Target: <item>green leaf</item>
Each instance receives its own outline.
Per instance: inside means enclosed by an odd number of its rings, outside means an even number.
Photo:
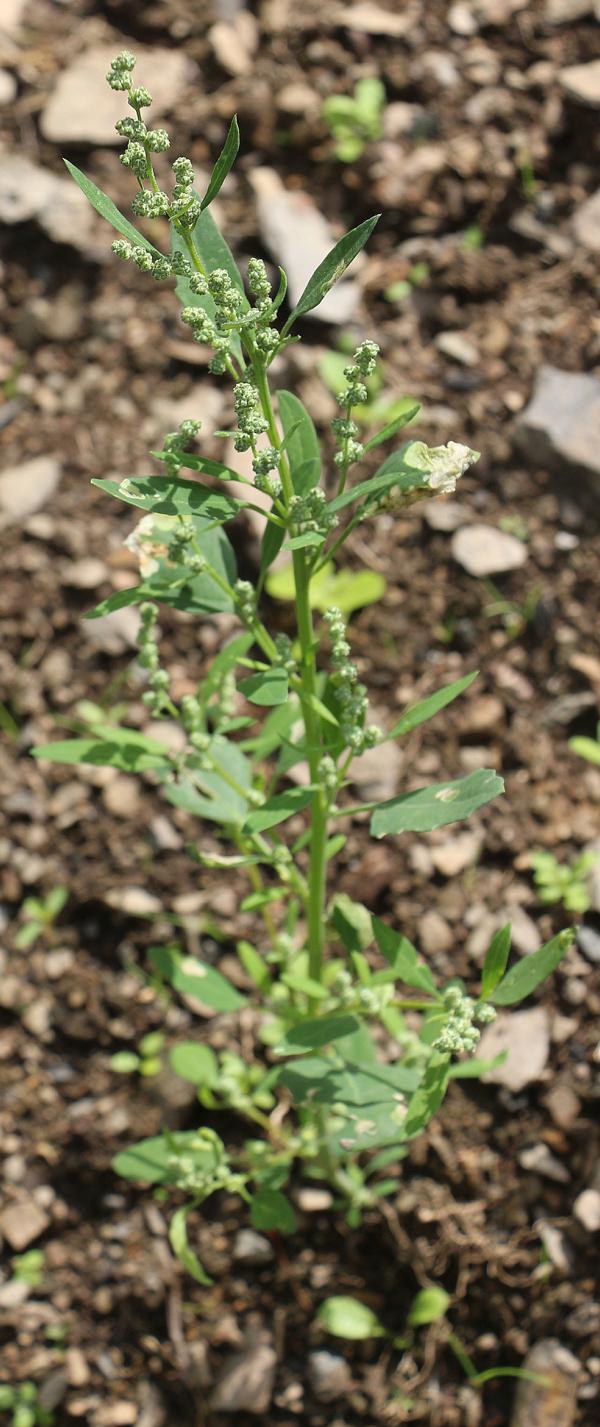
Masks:
[[[235,780],[240,786],[240,791],[230,785],[217,769],[201,768],[191,771],[176,784],[169,784],[164,787],[163,792],[168,801],[200,818],[241,828],[248,813],[249,798],[243,795],[243,789],[250,791],[252,772],[251,766],[238,745],[217,734],[211,739],[210,749],[217,761]]]
[[[348,1295],[338,1295],[326,1299],[320,1306],[317,1313],[317,1319],[328,1332],[335,1336],[357,1341],[386,1336],[386,1331],[374,1311],[367,1305]]]
[[[560,932],[547,943],[536,951],[526,956],[518,963],[512,967],[496,988],[490,998],[495,1005],[506,1006],[516,1004],[530,995],[534,989],[554,971],[573,943],[575,935],[574,929],[568,928]]]
[[[395,403],[396,409],[394,417],[378,432],[365,443],[365,451],[369,451],[391,438],[398,431],[414,419],[421,409],[421,404],[411,397],[406,395],[399,403]]]
[[[239,480],[239,472],[220,461],[209,458],[199,454],[189,452],[174,446],[170,452],[160,451],[150,452],[156,459],[165,462],[171,454],[175,453],[181,462],[181,468],[212,476],[220,480]],[[166,483],[168,476],[163,476],[162,481]],[[179,475],[176,479],[178,486],[180,482]]]
[[[91,737],[63,740],[36,747],[31,751],[34,757],[51,761],[72,764],[86,763],[101,766],[111,766],[127,772],[142,772],[150,769],[168,771],[172,766],[172,757],[165,745],[134,730],[107,727]]]
[[[413,1300],[407,1318],[408,1326],[415,1327],[424,1326],[438,1321],[444,1317],[451,1301],[450,1296],[444,1289],[437,1285],[433,1285],[419,1291]]]
[[[259,574],[261,585],[267,573],[280,551],[285,538],[285,529],[280,528],[275,525],[268,523],[264,531],[261,546],[261,554]]]
[[[306,807],[312,800],[315,791],[314,787],[294,787],[275,795],[259,808],[252,811],[246,819],[243,831],[251,833],[259,833],[278,825]]]
[[[287,334],[296,319],[319,306],[331,288],[341,277],[368,240],[381,215],[377,214],[348,232],[334,247],[313,273],[300,298],[289,317],[283,329],[283,335]]]
[[[392,967],[398,979],[407,986],[422,990],[439,1000],[439,994],[429,967],[418,959],[416,950],[407,938],[373,916],[372,921],[373,929],[380,952]]]
[[[213,168],[209,184],[201,204],[202,211],[206,210],[220,190],[235,161],[240,145],[240,136],[237,116],[233,115],[224,146]]]
[[[468,817],[473,812],[504,791],[504,782],[493,770],[480,769],[460,779],[445,783],[432,785],[381,803],[375,810],[371,819],[371,834],[376,837],[397,834],[406,831],[428,831]]]
[[[253,634],[249,631],[234,638],[220,650],[214,659],[207,675],[200,685],[197,694],[198,700],[203,713],[207,710],[211,700],[219,691],[226,676],[247,653],[253,642]]]
[[[348,952],[362,952],[372,943],[373,933],[370,913],[362,904],[355,901],[345,893],[337,893],[334,898],[329,911],[329,918],[339,937]]]
[[[171,1050],[169,1059],[172,1070],[183,1079],[195,1085],[212,1088],[218,1084],[219,1074],[217,1058],[210,1046],[194,1041],[182,1041]]]
[[[130,1074],[136,1071],[140,1063],[139,1056],[133,1051],[124,1051],[115,1053],[110,1059],[110,1065],[112,1070],[120,1074]]]
[[[384,577],[377,572],[370,570],[353,571],[343,570],[336,572],[332,563],[328,562],[311,579],[309,593],[311,608],[323,612],[334,606],[339,607],[344,615],[348,616],[354,611],[379,600],[385,591],[386,583]],[[272,572],[266,583],[267,591],[272,598],[292,601],[295,597],[295,585],[292,563]]]
[[[405,442],[399,449],[388,457],[374,475],[345,490],[328,504],[328,511],[333,514],[360,499],[365,505],[373,501],[376,496],[381,496],[392,487],[399,487],[402,491],[407,492],[424,487],[423,471],[407,463],[405,453],[410,445],[415,443]]]
[[[408,708],[386,736],[386,741],[408,733],[421,724],[431,718],[439,711],[448,705],[468,688],[478,675],[479,671],[475,671],[448,685],[444,686],[431,695]]]
[[[194,228],[192,237],[205,271],[210,274],[216,269],[225,268],[231,280],[243,295],[242,311],[246,311],[249,305],[245,294],[243,280],[232,253],[207,207],[201,214]],[[211,298],[198,296],[192,293],[186,279],[178,279],[177,292],[184,304],[204,307],[213,316],[215,308]],[[190,257],[184,239],[172,228],[172,246],[175,251],[180,251],[184,256]]]
[[[259,952],[247,941],[243,940],[237,943],[236,950],[242,966],[256,987],[265,994],[270,990],[272,982],[268,967]]]
[[[276,393],[290,467],[291,478],[295,494],[300,496],[305,495],[318,485],[321,472],[321,462],[320,447],[314,424],[310,415],[299,399],[291,392],[281,390]]]
[[[173,1184],[177,1177],[177,1171],[172,1164],[173,1153],[189,1151],[194,1145],[194,1158],[201,1152],[196,1148],[198,1139],[197,1131],[178,1132],[176,1136],[164,1134],[146,1139],[119,1152],[112,1162],[112,1167],[116,1174],[124,1178],[144,1183]],[[215,1168],[215,1152],[208,1146],[201,1151],[207,1162],[207,1169]]]
[[[291,989],[299,992],[315,1000],[323,1000],[328,998],[328,993],[321,983],[314,980],[309,975],[303,975],[298,972],[291,971],[283,973],[281,979],[285,985]]]
[[[260,1231],[268,1231],[277,1230],[282,1233],[293,1233],[296,1227],[296,1216],[292,1205],[287,1197],[278,1189],[263,1187],[252,1198],[250,1210],[250,1217],[254,1228]]]
[[[44,914],[47,921],[52,922],[56,919],[64,907],[68,899],[69,893],[68,888],[62,885],[57,885],[50,890],[45,900],[44,907]]]
[[[496,932],[491,942],[486,955],[482,972],[481,987],[481,999],[488,999],[499,983],[504,975],[511,946],[511,925],[507,924]]]
[[[228,1012],[235,1011],[247,1004],[246,1000],[227,979],[213,967],[192,956],[184,956],[174,947],[153,947],[148,950],[148,958],[153,968],[181,995],[193,997],[204,1004],[219,1012]]]
[[[91,483],[119,499],[148,512],[170,516],[182,516],[210,523],[229,521],[245,506],[243,502],[220,491],[214,491],[197,482],[178,477],[177,481],[167,476],[127,478],[121,481],[93,479]]]
[[[451,1064],[449,1072],[449,1079],[478,1079],[506,1062],[508,1051],[503,1051],[491,1058],[473,1057],[464,1061],[456,1061]]]
[[[68,160],[62,159],[71,176],[92,206],[112,227],[136,246],[141,246],[151,253],[156,259],[164,256],[118,209],[109,197],[100,190],[84,173]]]
[[[577,736],[568,740],[568,745],[571,750],[586,760],[596,765],[600,765],[600,738],[594,739],[583,736]]]
[[[359,1023],[356,1017],[350,1014],[341,1014],[309,1019],[288,1030],[284,1039],[276,1048],[276,1053],[282,1055],[292,1055],[316,1048],[320,1048],[333,1042],[357,1029]]]
[[[275,666],[259,672],[241,680],[238,685],[240,692],[251,702],[260,706],[271,707],[283,704],[287,701],[288,693],[288,673],[281,667]]]
[[[189,1245],[187,1234],[187,1220],[192,1206],[186,1205],[176,1210],[171,1220],[169,1228],[169,1241],[175,1255],[186,1270],[197,1282],[204,1286],[211,1286],[213,1281],[206,1273],[196,1255]]]
[[[449,1057],[434,1053],[430,1059],[421,1083],[410,1100],[403,1128],[405,1138],[413,1138],[427,1125],[442,1104],[448,1084],[450,1067]]]
[[[282,548],[287,552],[305,548],[321,546],[326,538],[325,534],[314,531],[307,531],[286,542]]]
[[[158,570],[137,585],[115,593],[99,603],[86,617],[90,619],[97,618],[121,608],[150,599],[190,613],[235,612],[234,594],[223,589],[208,573],[192,575],[186,566],[167,563],[164,559],[158,559]],[[224,581],[233,587],[237,574],[234,552],[225,532],[220,528],[203,530],[198,536],[197,543],[201,552]]]

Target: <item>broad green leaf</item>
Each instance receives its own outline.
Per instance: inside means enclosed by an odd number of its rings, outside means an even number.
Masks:
[[[92,206],[114,229],[136,246],[141,246],[151,253],[156,259],[164,256],[117,208],[111,199],[98,188],[84,173],[68,160],[62,159],[71,176]]]
[[[253,634],[249,631],[238,636],[225,645],[214,659],[207,675],[200,685],[197,694],[199,702],[203,712],[207,709],[213,696],[218,693],[226,676],[247,653],[253,642]]]
[[[344,1295],[336,1295],[325,1300],[320,1306],[317,1313],[317,1319],[326,1330],[334,1336],[357,1341],[386,1336],[386,1331],[375,1313],[369,1306],[350,1296]]]
[[[292,1205],[287,1197],[278,1189],[264,1186],[252,1198],[250,1209],[250,1217],[254,1228],[262,1232],[276,1230],[282,1233],[293,1233],[296,1227],[296,1216]]]
[[[264,959],[254,947],[243,939],[236,946],[237,954],[243,968],[256,987],[265,994],[270,990],[272,982],[268,967]]]
[[[437,1285],[433,1285],[419,1291],[413,1300],[407,1316],[407,1322],[409,1326],[414,1327],[424,1326],[438,1321],[444,1317],[451,1301],[450,1296],[444,1289]]]
[[[45,916],[48,921],[54,921],[62,910],[68,900],[69,892],[68,888],[61,885],[57,885],[50,890],[45,900],[44,908]]]
[[[448,685],[444,686],[431,695],[408,708],[386,736],[386,741],[401,736],[410,732],[419,725],[433,717],[436,713],[448,705],[468,688],[478,675],[479,671],[475,671]]]
[[[195,1085],[213,1087],[218,1084],[219,1072],[217,1059],[210,1046],[194,1041],[182,1041],[171,1050],[169,1059],[172,1070],[183,1079]]]
[[[163,792],[167,800],[198,817],[212,821],[241,828],[247,815],[249,802],[242,790],[247,789],[249,794],[252,773],[251,766],[238,745],[217,734],[211,741],[210,749],[215,755],[217,762],[234,778],[240,789],[233,787],[216,769],[202,768],[187,772],[177,783],[170,783],[164,787]]]
[[[371,834],[376,837],[398,834],[405,831],[428,831],[468,817],[473,812],[504,791],[504,782],[493,770],[480,769],[460,779],[419,789],[379,804],[371,817]]]
[[[513,1005],[528,997],[536,987],[553,972],[572,945],[575,933],[573,929],[567,928],[559,933],[547,943],[536,951],[524,957],[520,962],[513,966],[496,987],[490,998],[494,1004],[501,1006]]]
[[[328,504],[328,512],[336,513],[356,501],[362,501],[365,505],[373,501],[376,496],[382,496],[388,489],[398,486],[404,493],[424,486],[423,471],[409,465],[405,459],[405,453],[411,443],[406,441],[399,449],[388,457],[374,475],[345,490]]]
[[[323,1000],[328,998],[328,993],[325,987],[321,983],[314,980],[309,976],[293,971],[282,973],[281,980],[291,989],[297,991],[315,1000]]]
[[[421,409],[421,404],[409,395],[401,399],[401,403],[396,404],[396,411],[394,417],[378,432],[365,443],[365,450],[369,451],[391,438],[398,431],[414,419]]]
[[[266,670],[253,674],[239,682],[238,688],[247,700],[260,706],[271,707],[283,704],[287,701],[288,693],[288,673],[281,667],[275,666]]]
[[[314,531],[307,531],[286,542],[282,548],[286,551],[293,551],[306,548],[321,546],[326,538],[325,534]]]
[[[215,1151],[208,1145],[199,1147],[197,1131],[179,1132],[175,1135],[161,1135],[143,1140],[119,1152],[112,1162],[112,1167],[115,1173],[127,1179],[146,1183],[173,1184],[177,1177],[177,1169],[172,1165],[173,1154],[193,1152],[195,1160],[201,1155],[207,1170],[215,1168]]]
[[[380,952],[392,967],[398,979],[407,986],[422,990],[439,1000],[439,994],[429,967],[418,959],[416,950],[406,937],[373,916],[372,921],[373,929]]]
[[[278,825],[306,807],[312,800],[315,791],[314,787],[295,787],[275,795],[259,808],[252,811],[246,819],[244,826],[244,831],[250,833],[259,833]]]
[[[206,210],[220,190],[235,161],[240,145],[240,137],[237,116],[233,115],[224,146],[213,168],[209,184],[201,204],[202,211]]]
[[[92,480],[92,484],[106,491],[117,498],[145,511],[164,515],[189,517],[209,523],[224,522],[233,518],[243,507],[244,503],[220,491],[214,491],[197,482],[181,478],[174,479],[168,476],[127,478],[121,481],[98,479]]]
[[[263,536],[261,546],[261,554],[259,574],[259,579],[262,585],[268,571],[282,548],[285,537],[285,530],[271,523],[267,523]]]
[[[124,1050],[111,1056],[110,1061],[110,1065],[112,1070],[119,1074],[129,1074],[133,1073],[138,1069],[140,1062],[139,1056],[135,1052]]]
[[[169,1228],[169,1241],[175,1255],[182,1265],[195,1281],[204,1286],[211,1286],[213,1281],[206,1273],[195,1253],[189,1245],[187,1234],[187,1221],[190,1211],[193,1206],[185,1205],[176,1210],[171,1220]]]
[[[300,298],[286,322],[283,331],[284,336],[297,319],[320,305],[331,288],[341,277],[368,240],[381,215],[377,214],[348,232],[334,247],[313,273]]]
[[[151,454],[158,460],[164,462],[170,454],[175,453],[181,463],[181,468],[212,476],[220,480],[239,480],[239,472],[220,461],[209,458],[199,454],[180,449],[174,446],[171,452],[159,451],[152,451]],[[176,484],[180,485],[180,478],[176,477]],[[163,483],[167,481],[168,477],[162,477]]]
[[[288,1030],[283,1041],[276,1046],[276,1053],[282,1055],[292,1055],[312,1049],[321,1048],[349,1034],[356,1029],[359,1023],[356,1017],[350,1013],[317,1018],[311,1018]]]
[[[193,997],[218,1012],[228,1012],[235,1011],[247,1004],[246,1000],[227,979],[213,967],[192,956],[183,956],[175,947],[149,947],[148,958],[153,968],[181,995]]]
[[[481,987],[481,999],[488,999],[499,983],[504,975],[511,946],[511,925],[507,924],[496,932],[491,942],[486,955],[482,972]]]
[[[334,898],[329,913],[330,920],[347,951],[363,951],[372,943],[373,933],[370,912],[360,903],[356,902],[345,893],[337,893]]]
[[[290,1090],[297,1104],[306,1102],[330,1105],[338,1103],[361,1110],[379,1105],[390,1112],[398,1110],[404,1096],[413,1094],[420,1082],[420,1072],[413,1068],[396,1065],[383,1065],[376,1061],[366,1063],[348,1060],[338,1039],[335,1045],[335,1053],[328,1057],[309,1056],[286,1064],[279,1073],[278,1080]],[[392,1124],[392,1135],[397,1136],[402,1123],[402,1114]]]
[[[413,1138],[427,1125],[442,1104],[448,1084],[450,1065],[449,1057],[434,1053],[429,1062],[421,1083],[410,1100],[403,1128],[405,1139]]]
[[[492,1058],[485,1058],[473,1057],[464,1061],[456,1061],[451,1064],[449,1072],[449,1079],[478,1079],[506,1062],[508,1051],[503,1051]]]
[[[289,697],[286,704],[276,707],[266,717],[258,734],[250,739],[244,740],[242,745],[244,750],[252,752],[255,758],[265,758],[283,746],[282,752],[285,750],[285,742],[289,737],[295,725],[301,717],[299,702],[295,694]]]
[[[386,588],[385,578],[377,572],[370,570],[353,571],[347,570],[335,571],[333,563],[328,562],[311,578],[309,590],[309,597],[312,608],[322,612],[334,606],[339,607],[345,616],[380,599]],[[266,583],[267,591],[272,598],[292,601],[295,597],[295,584],[292,563],[272,572]]]
[[[127,772],[143,772],[151,769],[167,771],[172,767],[172,757],[165,745],[134,730],[105,727],[89,737],[58,741],[33,748],[32,753],[36,758],[71,764],[85,763],[100,766],[111,766]]]
[[[312,418],[300,400],[291,392],[280,390],[277,394],[278,405],[288,456],[293,487],[296,495],[305,495],[318,485],[321,472],[320,446]]]
[[[235,612],[234,593],[229,593],[207,573],[193,575],[185,565],[171,564],[161,558],[157,558],[158,570],[135,586],[115,593],[99,603],[86,617],[90,619],[97,618],[121,608],[150,599],[190,613]],[[233,587],[237,576],[235,557],[231,544],[223,529],[205,529],[198,537],[198,544],[202,553],[224,582]]]

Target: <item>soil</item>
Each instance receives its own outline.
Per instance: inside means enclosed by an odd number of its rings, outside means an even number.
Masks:
[[[165,1006],[143,974],[145,946],[173,935],[221,963],[237,935],[262,939],[261,928],[238,907],[246,885],[199,871],[184,852],[193,832],[188,816],[165,806],[152,786],[106,770],[38,766],[29,748],[76,725],[80,700],[130,704],[130,722],[147,723],[128,632],[117,649],[103,648],[82,615],[98,598],[132,582],[131,513],[90,485],[90,478],[147,471],[148,449],[183,415],[203,414],[215,429],[227,415],[201,351],[186,340],[171,291],[116,263],[102,227],[89,253],[54,243],[32,222],[2,232],[2,443],[5,468],[51,452],[61,460],[61,484],[42,510],[2,532],[4,642],[0,657],[4,801],[0,887],[5,942],[0,1010],[4,1203],[31,1202],[45,1214],[43,1278],[22,1303],[0,1306],[2,1381],[35,1380],[59,1427],[205,1423],[209,1388],[251,1330],[269,1332],[278,1358],[267,1421],[275,1427],[375,1427],[417,1420],[431,1427],[510,1427],[516,1386],[506,1378],[472,1389],[448,1346],[446,1322],[421,1331],[406,1349],[329,1338],[315,1321],[316,1306],[333,1292],[359,1296],[399,1336],[417,1287],[440,1282],[452,1296],[450,1324],[479,1369],[517,1366],[540,1339],[556,1339],[581,1361],[576,1427],[597,1422],[598,1327],[592,1239],[572,1213],[576,1196],[597,1183],[598,983],[594,964],[576,946],[537,999],[549,1012],[552,1035],[547,1070],[518,1094],[476,1082],[454,1083],[443,1110],[399,1167],[398,1195],[352,1231],[336,1209],[300,1213],[297,1235],[272,1239],[273,1260],[250,1268],[232,1256],[243,1215],[237,1199],[216,1198],[193,1226],[193,1241],[215,1283],[209,1290],[182,1276],[167,1247],[165,1210],[151,1196],[116,1179],[109,1164],[116,1149],[163,1123],[194,1125],[198,1109],[164,1073],[149,1081],[118,1077],[109,1057],[158,1027],[173,1041],[199,1026],[185,1005]],[[174,147],[206,167],[235,109],[243,131],[243,156],[218,205],[236,256],[268,255],[250,180],[258,165],[274,167],[288,189],[311,192],[337,233],[382,206],[384,214],[360,269],[361,307],[352,331],[380,341],[389,393],[411,391],[424,403],[417,434],[430,441],[464,440],[484,452],[459,493],[472,518],[518,530],[528,543],[524,567],[494,581],[514,618],[490,610],[493,594],[452,560],[449,534],[431,527],[424,507],[384,518],[348,544],[347,562],[380,570],[387,583],[382,605],[352,617],[352,645],[375,705],[390,718],[409,701],[477,666],[481,673],[472,695],[402,745],[403,768],[427,782],[486,765],[504,774],[507,794],[472,821],[476,850],[455,878],[438,871],[434,852],[450,835],[372,844],[360,818],[353,822],[332,879],[421,943],[437,975],[476,976],[486,931],[502,911],[526,913],[543,939],[568,920],[562,908],[540,905],[527,859],[531,847],[546,847],[565,860],[600,836],[600,770],[576,760],[567,743],[574,733],[593,735],[599,714],[597,513],[569,477],[559,482],[518,455],[513,428],[541,365],[599,371],[595,257],[571,239],[570,216],[592,191],[597,115],[565,98],[558,72],[599,52],[592,14],[557,26],[542,2],[448,7],[435,0],[377,7],[408,22],[401,38],[350,29],[341,14],[308,0],[301,10],[279,0],[250,8],[254,52],[244,74],[224,70],[208,31],[214,21],[230,22],[239,5],[162,0],[141,7],[124,0],[30,0],[21,37],[1,57],[18,81],[18,96],[0,120],[0,145],[60,173],[60,153],[40,135],[39,114],[61,68],[90,43],[185,45],[203,80],[167,114]],[[420,106],[418,142],[386,135],[351,166],[338,162],[320,115],[321,98],[367,73],[380,74],[390,101]],[[160,622],[177,695],[192,687],[222,638],[224,621],[165,616]],[[323,428],[334,411],[316,364],[337,330],[307,320],[302,349],[292,348],[280,382],[307,398]],[[52,933],[24,952],[13,945],[25,897],[66,886],[69,898]],[[87,147],[67,153],[124,207],[132,191],[114,150]],[[307,1353],[321,1348],[343,1355],[351,1371],[338,1399],[319,1401],[306,1366]],[[444,356],[435,338],[458,329],[478,351],[472,366]],[[213,1043],[245,1044],[248,1029],[232,1020],[205,1025]],[[520,1158],[534,1144],[552,1151],[555,1177],[523,1168]],[[257,557],[252,532],[241,527],[235,539],[241,570],[250,572]],[[392,283],[411,278],[418,263],[422,280],[395,304],[382,296]],[[460,8],[484,17],[466,38],[448,18]],[[432,163],[414,164],[420,144],[432,146]],[[5,1285],[11,1277],[14,1249],[5,1242]],[[281,605],[269,613],[284,628]]]

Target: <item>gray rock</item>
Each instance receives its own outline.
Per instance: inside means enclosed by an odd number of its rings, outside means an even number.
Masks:
[[[411,29],[414,23],[414,12],[409,5],[405,7],[405,12],[389,10],[385,10],[371,0],[359,0],[352,6],[345,5],[336,11],[334,18],[336,23],[361,33],[388,36],[392,38],[401,37]]]
[[[446,330],[438,334],[435,339],[435,345],[440,352],[451,360],[468,367],[475,367],[480,361],[479,353],[475,345],[463,331]]]
[[[468,573],[476,577],[481,577],[508,572],[521,567],[527,560],[527,546],[515,537],[497,528],[482,524],[473,524],[462,528],[454,533],[451,544],[452,555],[458,564]]]
[[[471,6],[464,0],[457,0],[449,7],[447,18],[449,26],[453,33],[463,37],[471,37],[478,32],[479,27],[477,18]]]
[[[219,21],[208,30],[208,37],[219,64],[231,75],[240,76],[248,74],[251,70],[258,41],[258,29],[255,17],[246,10],[241,10],[229,21]]]
[[[143,888],[131,886],[112,890],[106,893],[104,899],[108,905],[128,916],[137,917],[148,917],[155,916],[162,911],[162,904],[160,899]]]
[[[0,13],[0,35],[5,35],[11,38],[16,38],[20,29],[26,0],[2,0],[2,5]]]
[[[506,915],[502,917],[502,925],[511,922],[511,942],[514,949],[522,956],[527,956],[539,949],[541,942],[541,937],[534,921],[520,905],[516,904],[507,908]]]
[[[383,800],[393,797],[397,790],[399,777],[404,765],[404,758],[397,745],[392,742],[380,744],[362,754],[353,761],[350,774],[352,782],[364,799]]]
[[[537,1342],[519,1366],[532,1376],[533,1380],[521,1379],[517,1386],[514,1406],[510,1421],[510,1427],[573,1427],[577,1402],[577,1388],[580,1365],[574,1355],[557,1340],[548,1339]]]
[[[14,101],[17,93],[17,84],[14,75],[7,70],[0,68],[0,106],[9,105]],[[0,19],[0,30],[2,23]]]
[[[577,931],[577,946],[586,958],[594,964],[600,964],[600,934],[595,928],[590,925],[581,925]],[[598,910],[596,901],[594,899],[594,905]]]
[[[22,1307],[29,1297],[32,1291],[32,1286],[22,1281],[14,1279],[10,1280],[0,1285],[0,1310],[9,1312]]]
[[[596,253],[600,252],[600,189],[577,208],[573,216],[572,227],[577,241],[591,251]]]
[[[210,1408],[215,1412],[243,1412],[262,1417],[269,1411],[273,1390],[277,1358],[269,1336],[256,1328],[247,1334],[247,1345],[244,1350],[229,1355],[218,1377],[210,1397]]]
[[[588,107],[596,108],[600,107],[600,58],[581,64],[573,65],[559,71],[558,78],[569,97]]]
[[[8,1242],[11,1248],[20,1253],[44,1233],[49,1226],[50,1220],[48,1216],[33,1199],[23,1199],[14,1202],[4,1209],[0,1216],[0,1233]]]
[[[449,950],[454,940],[452,929],[443,916],[434,909],[428,909],[420,919],[418,924],[419,940],[420,947],[425,955],[436,955]]]
[[[127,650],[136,648],[140,621],[140,616],[138,607],[131,605],[91,620],[81,620],[81,630],[87,640],[109,655],[119,655]]]
[[[481,850],[481,839],[474,832],[466,831],[449,838],[441,844],[431,848],[432,860],[436,869],[445,877],[450,878],[459,874],[475,863]]]
[[[582,1226],[590,1233],[600,1232],[600,1192],[590,1187],[578,1195],[573,1205],[573,1214]]]
[[[127,45],[117,33],[109,45],[95,45],[81,53],[60,75],[41,116],[40,127],[45,138],[54,143],[89,143],[119,146],[123,141],[115,131],[115,123],[127,112],[127,104],[122,92],[115,92],[108,87],[105,76],[115,55]],[[197,75],[196,67],[180,49],[136,47],[137,61],[136,76],[149,90],[153,97],[151,122],[173,107],[183,88]]]
[[[600,486],[600,380],[591,374],[565,372],[549,366],[543,366],[538,375],[532,399],[515,423],[515,436],[518,443],[532,461],[554,467],[568,475],[583,474],[596,486]]]
[[[271,1261],[275,1255],[271,1243],[262,1235],[251,1229],[242,1229],[236,1235],[233,1246],[233,1258],[235,1262],[250,1265],[261,1265]]]
[[[574,1263],[574,1256],[568,1240],[563,1231],[547,1220],[537,1220],[535,1227],[551,1262],[561,1273],[568,1274],[573,1271]]]
[[[585,17],[593,12],[593,0],[546,0],[545,11],[545,17],[549,23],[557,25],[571,23]]]
[[[256,196],[258,219],[264,242],[275,260],[285,268],[288,278],[290,299],[293,305],[298,301],[311,275],[332,248],[336,240],[327,222],[308,194],[286,189],[273,169],[262,167],[249,174]],[[311,315],[319,320],[340,324],[350,321],[354,315],[359,295],[358,287],[352,278],[344,278],[329,291],[321,304]]]
[[[430,529],[447,533],[452,533],[465,524],[468,513],[460,503],[449,499],[441,500],[435,498],[419,504],[419,512],[424,518]]]
[[[343,1357],[324,1350],[310,1352],[307,1362],[308,1377],[311,1388],[314,1394],[320,1401],[330,1402],[343,1395],[349,1390],[352,1380],[349,1364]]]
[[[567,1183],[570,1177],[569,1172],[566,1167],[552,1152],[544,1142],[539,1142],[522,1151],[518,1156],[519,1163],[524,1169],[538,1174],[542,1177],[558,1183]]]
[[[56,175],[49,170],[40,168],[22,155],[0,153],[0,220],[10,225],[35,220],[54,241],[81,248],[87,248],[93,224],[92,211],[83,195],[69,178]]]
[[[56,489],[60,479],[61,470],[57,457],[49,455],[35,458],[20,465],[4,471],[0,476],[0,529],[14,523],[21,524],[50,500]]]
[[[499,1084],[516,1093],[540,1078],[547,1064],[550,1044],[550,1031],[548,1014],[543,1007],[536,1007],[530,1010],[498,1015],[496,1020],[484,1028],[477,1052],[484,1059],[491,1059],[504,1051],[508,1052],[506,1060],[483,1077],[486,1082]]]

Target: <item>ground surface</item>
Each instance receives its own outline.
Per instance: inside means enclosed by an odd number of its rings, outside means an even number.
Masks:
[[[440,1281],[452,1294],[451,1324],[480,1368],[518,1364],[539,1339],[557,1339],[581,1360],[577,1427],[596,1422],[599,1308],[593,1308],[592,1238],[572,1212],[578,1194],[598,1187],[593,1124],[597,1093],[595,964],[575,949],[540,997],[551,1033],[544,1070],[517,1094],[498,1086],[454,1086],[443,1112],[408,1157],[391,1209],[351,1233],[336,1212],[302,1213],[297,1237],[274,1243],[271,1261],[251,1268],[231,1256],[241,1220],[237,1201],[216,1202],[194,1234],[216,1286],[208,1291],[181,1279],[170,1258],[161,1208],[115,1179],[109,1163],[116,1147],[161,1123],[194,1124],[195,1106],[179,1103],[168,1077],[134,1084],[111,1071],[109,1056],[165,1022],[164,1008],[137,973],[145,946],[178,928],[189,945],[219,958],[209,927],[217,920],[227,939],[259,931],[237,911],[242,885],[198,874],[183,850],[192,828],[148,786],[102,771],[39,768],[28,756],[30,746],[71,725],[79,699],[133,700],[132,721],[145,722],[128,620],[103,638],[81,616],[99,597],[131,582],[130,513],[89,486],[90,476],[144,472],[147,449],[182,416],[201,415],[212,430],[228,417],[198,349],[187,342],[171,292],[117,266],[100,223],[87,250],[53,241],[33,220],[6,227],[2,240],[3,466],[50,454],[58,459],[62,479],[43,506],[3,531],[4,646],[0,653],[4,800],[0,892],[5,930],[0,1032],[6,1206],[43,1211],[44,1278],[27,1296],[9,1283],[14,1245],[7,1241],[0,1300],[4,1380],[35,1379],[59,1424],[204,1423],[208,1388],[250,1331],[271,1333],[277,1359],[268,1423],[347,1427],[419,1420],[433,1427],[509,1427],[515,1384],[499,1381],[476,1394],[445,1345],[446,1326],[422,1333],[405,1353],[327,1338],[314,1323],[315,1306],[331,1292],[356,1294],[398,1334],[418,1285]],[[512,429],[543,361],[571,371],[599,369],[594,255],[572,238],[571,218],[592,190],[596,112],[566,99],[558,71],[597,53],[598,29],[590,16],[556,25],[542,3],[451,7],[478,17],[470,34],[437,3],[370,6],[372,31],[348,26],[351,9],[274,0],[253,8],[243,31],[207,37],[207,25],[229,20],[239,7],[175,0],[150,3],[30,0],[20,33],[0,41],[3,64],[18,80],[18,94],[0,121],[0,145],[60,173],[60,146],[45,140],[38,120],[60,71],[92,44],[186,46],[202,74],[172,101],[166,122],[201,168],[237,108],[244,133],[243,157],[220,211],[236,255],[268,254],[255,202],[256,169],[273,167],[289,190],[311,192],[337,233],[381,206],[385,214],[357,277],[362,297],[351,331],[379,338],[390,393],[411,391],[425,403],[418,434],[431,441],[467,440],[485,454],[460,491],[467,518],[519,530],[528,552],[522,568],[497,580],[503,597],[516,603],[516,629],[490,610],[491,593],[452,560],[449,532],[433,529],[421,509],[386,519],[349,548],[348,561],[380,570],[388,584],[381,608],[353,616],[352,642],[378,711],[390,716],[411,699],[477,666],[482,674],[468,702],[413,736],[396,771],[433,780],[486,764],[504,773],[508,793],[461,833],[373,846],[357,821],[335,871],[338,886],[365,900],[415,938],[438,972],[474,976],[495,919],[513,916],[522,953],[568,919],[538,904],[526,854],[535,845],[569,857],[600,834],[600,773],[572,756],[567,737],[594,729],[599,707],[597,520],[571,478],[559,485],[518,455]],[[421,107],[388,119],[388,133],[351,168],[337,162],[319,115],[320,97],[378,71],[393,102]],[[223,634],[215,623],[162,620],[178,691],[191,687]],[[312,322],[283,374],[326,424],[334,410],[315,363],[340,330]],[[11,949],[24,897],[60,884],[70,891],[52,943]],[[110,148],[61,146],[125,207],[130,183]],[[321,1401],[305,1370],[308,1351],[342,1352],[351,1367],[338,1399]],[[175,1005],[165,1018],[171,1040],[199,1024]],[[402,301],[384,301],[382,290],[415,274],[422,279]],[[435,340],[449,330],[468,341],[459,361]],[[403,37],[376,33],[383,13],[407,21]],[[237,532],[242,567],[254,560],[251,532]],[[557,1423],[538,1403],[535,1427]],[[541,1172],[520,1162],[535,1145]]]

